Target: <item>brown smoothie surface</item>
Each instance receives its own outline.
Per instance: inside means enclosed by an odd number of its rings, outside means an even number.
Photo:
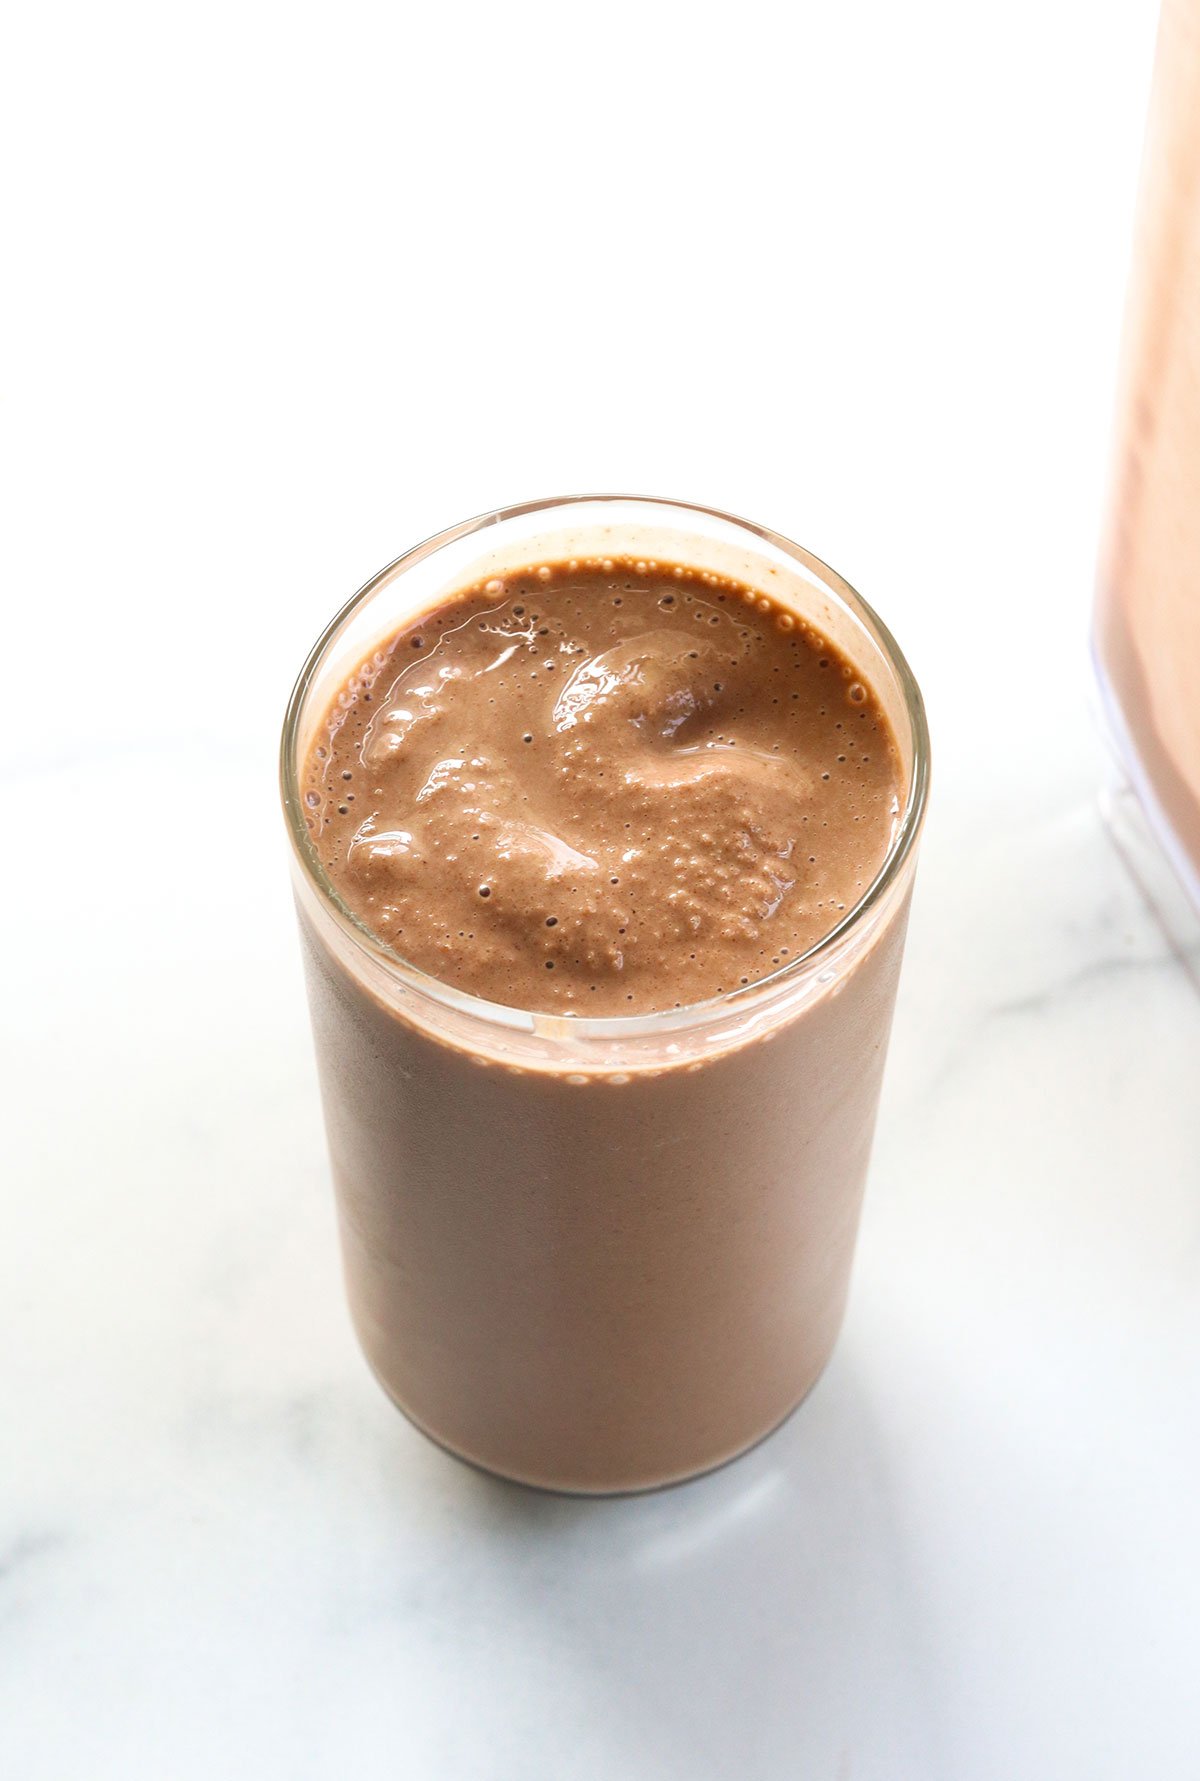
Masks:
[[[308,823],[322,862],[341,899],[370,931],[419,969],[484,999],[537,1011],[600,1016],[640,1014],[694,1004],[770,975],[807,950],[851,910],[879,871],[900,818],[903,776],[892,732],[869,683],[817,630],[755,588],[679,564],[613,558],[547,562],[470,586],[401,629],[342,686],[311,746],[303,779]]]

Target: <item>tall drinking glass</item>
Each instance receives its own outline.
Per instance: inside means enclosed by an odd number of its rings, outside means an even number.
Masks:
[[[1097,588],[1094,655],[1114,766],[1106,806],[1116,838],[1200,984],[1200,0],[1163,0],[1126,318],[1114,478]]]
[[[807,552],[770,531],[704,508],[638,498],[586,497],[513,507],[458,525],[397,559],[356,594],[317,642],[294,690],[282,741],[282,785],[350,1305],[362,1346],[383,1387],[417,1425],[456,1454],[513,1479],[578,1493],[634,1490],[678,1480],[724,1462],[772,1430],[807,1394],[829,1357],[842,1317],[896,989],[928,780],[928,738],[919,690],[891,635],[845,581]],[[485,1003],[421,972],[371,934],[343,903],[319,861],[300,788],[305,755],[340,684],[401,625],[480,577],[585,554],[651,556],[770,587],[773,599],[816,625],[872,685],[895,736],[903,785],[890,846],[876,878],[828,935],[769,977],[699,1005],[628,1018],[568,1018]]]

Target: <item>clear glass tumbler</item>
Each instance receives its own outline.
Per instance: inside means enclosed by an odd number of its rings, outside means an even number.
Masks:
[[[1200,557],[1200,0],[1163,0],[1126,313],[1113,485],[1097,583],[1094,649],[1103,720],[1113,760],[1105,807],[1115,838],[1200,987]]]
[[[388,565],[345,606],[315,645],[293,693],[282,740],[282,788],[351,1310],[364,1352],[386,1391],[417,1425],[454,1453],[512,1479],[570,1492],[614,1492],[659,1486],[719,1465],[766,1435],[802,1400],[826,1364],[842,1320],[929,780],[928,736],[919,688],[888,631],[845,581],[807,552],[774,533],[704,507],[608,495],[541,501],[485,515],[448,530]],[[773,598],[813,621],[872,683],[892,724],[905,788],[885,863],[858,903],[818,944],[765,979],[696,1006],[629,1018],[566,1018],[484,1003],[420,972],[369,933],[341,902],[310,841],[299,770],[330,700],[349,673],[400,626],[468,582],[547,559],[624,554],[676,561],[770,587]]]

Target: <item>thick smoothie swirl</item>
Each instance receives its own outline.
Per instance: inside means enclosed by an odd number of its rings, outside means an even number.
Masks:
[[[766,976],[809,948],[857,902],[883,862],[899,815],[902,777],[892,735],[872,690],[821,634],[754,589],[676,564],[597,559],[547,563],[469,587],[396,634],[343,686],[312,746],[305,780],[308,820],[322,860],[341,897],[365,925],[416,967],[490,1001],[575,1015],[637,1014],[695,1003]]]

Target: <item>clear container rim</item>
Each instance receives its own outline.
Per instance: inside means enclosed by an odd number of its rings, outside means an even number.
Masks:
[[[294,857],[323,905],[347,939],[408,990],[488,1026],[580,1041],[609,1041],[686,1032],[719,1016],[756,1012],[800,980],[808,980],[887,899],[915,848],[926,810],[930,775],[930,745],[924,702],[911,668],[887,626],[856,590],[827,563],[783,535],[737,515],[696,502],[646,495],[603,493],[548,497],[491,510],[434,534],[379,569],[334,615],[310,650],[289,698],[280,744],[280,792]],[[325,657],[348,621],[382,584],[451,544],[510,520],[582,506],[610,503],[704,515],[768,543],[825,583],[868,628],[897,681],[910,731],[912,764],[905,806],[888,851],[874,879],[836,925],[796,958],[752,983],[683,1007],[625,1016],[565,1016],[493,1003],[462,991],[419,969],[379,939],[343,902],[321,863],[305,820],[298,774],[297,748],[306,698]]]

